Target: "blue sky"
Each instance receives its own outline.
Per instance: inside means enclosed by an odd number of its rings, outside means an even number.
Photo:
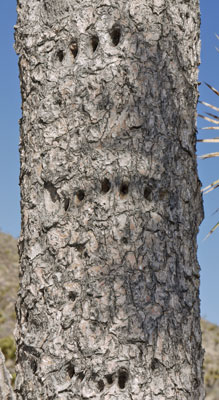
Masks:
[[[212,215],[219,206],[219,188],[204,196],[204,200],[205,218],[201,226],[198,241],[198,257],[201,268],[201,289],[200,293],[201,301],[201,313],[203,317],[215,323],[219,324],[219,292],[218,288],[219,278],[219,256],[217,252],[219,245],[219,227],[205,242],[203,239],[219,219],[219,213]],[[200,92],[200,100],[202,100],[219,107],[219,97],[212,93],[203,83],[206,82],[219,89],[219,54],[216,50],[219,45],[219,41],[215,35],[219,33],[219,4],[218,0],[210,0],[212,1],[201,0],[201,38],[202,42],[201,57],[201,63],[199,77],[199,81],[202,82],[199,88]],[[215,180],[219,178],[219,157],[214,159],[202,160],[198,161],[200,179],[204,187]],[[201,143],[197,145],[197,151],[198,155],[216,151],[219,151],[219,145],[205,144]],[[198,118],[198,138],[211,137],[219,136],[219,134],[212,134],[213,131],[207,131],[203,134],[200,127],[210,125]],[[210,111],[200,104],[198,110],[200,114]]]
[[[18,184],[19,170],[19,155],[18,151],[19,137],[19,128],[18,121],[21,117],[20,108],[21,104],[18,74],[17,57],[13,48],[13,26],[16,22],[16,0],[0,1],[0,47],[1,51],[0,64],[0,119],[1,123],[0,140],[0,185],[1,189],[0,204],[0,227],[2,231],[18,237],[20,229],[19,188]],[[201,271],[201,313],[203,317],[219,325],[219,292],[218,288],[219,278],[219,264],[217,252],[217,246],[219,246],[219,228],[208,240],[203,241],[204,237],[219,219],[219,214],[211,215],[219,206],[219,188],[208,195],[204,196],[205,219],[201,226],[198,241],[199,246],[198,255]],[[201,0],[201,31],[202,47],[200,72],[199,77],[200,82],[207,82],[219,89],[219,54],[215,49],[219,44],[215,34],[219,32],[219,0]],[[204,187],[219,177],[219,158],[198,162],[200,178]],[[206,101],[219,107],[219,98],[201,83],[200,88],[200,100]],[[219,143],[217,149],[209,144],[197,144],[198,155],[213,151],[219,151]],[[198,119],[198,128],[205,126],[204,121]],[[201,113],[207,111],[201,104],[197,109]],[[206,137],[200,129],[198,137]]]

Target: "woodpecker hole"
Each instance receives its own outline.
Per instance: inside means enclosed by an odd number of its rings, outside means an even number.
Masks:
[[[127,381],[128,379],[128,373],[125,369],[121,369],[119,370],[118,379],[118,385],[120,389],[124,389]]]
[[[97,384],[98,384],[98,388],[101,393],[104,389],[104,383],[102,379],[100,380],[99,380]]]
[[[35,360],[31,360],[30,365],[33,372],[35,374],[37,370],[37,364]]]
[[[97,35],[93,35],[91,39],[91,44],[93,52],[93,53],[95,52],[97,48],[99,43],[99,39]]]
[[[129,188],[129,184],[124,182],[120,185],[120,192],[121,196],[126,196],[128,193]]]
[[[121,29],[119,25],[118,24],[114,24],[112,28],[111,29],[110,34],[113,45],[116,46],[119,44],[121,36]]]
[[[57,190],[54,185],[50,182],[44,182],[44,187],[48,192],[50,195],[52,202],[55,203],[58,199],[59,201],[59,196],[57,192]]]
[[[101,191],[104,193],[110,192],[109,191],[111,187],[111,185],[110,181],[106,178],[105,177],[101,184]]]
[[[78,375],[78,377],[82,382],[83,380],[85,376],[86,375],[82,372],[81,371]]]
[[[59,50],[57,53],[57,56],[59,60],[59,62],[62,62],[64,58],[64,54],[63,50]]]
[[[150,187],[146,187],[144,190],[144,198],[147,200],[151,200],[151,195],[152,191]]]
[[[84,199],[85,195],[85,194],[84,190],[79,190],[76,195],[77,195],[78,200],[81,201]]]
[[[106,377],[107,383],[110,385],[114,384],[113,383],[113,374],[107,374]]]
[[[87,243],[74,243],[73,242],[72,247],[76,248],[77,251],[81,253],[84,251],[85,247],[85,244]]]
[[[62,103],[61,99],[58,99],[55,104],[59,105],[60,107],[62,104]]]
[[[70,380],[75,374],[75,369],[73,364],[71,363],[69,363],[67,367],[67,373],[68,373]]]
[[[68,199],[67,197],[64,201],[64,208],[66,212],[69,208],[70,200],[69,197]]]
[[[78,53],[78,45],[77,40],[73,40],[70,45],[70,49],[72,54],[74,58],[76,58]]]
[[[159,368],[159,360],[155,358],[154,357],[151,363],[151,368],[153,371],[158,368]]]
[[[69,292],[68,296],[69,300],[74,301],[75,301],[75,300],[77,296],[78,295],[74,292],[73,291]]]

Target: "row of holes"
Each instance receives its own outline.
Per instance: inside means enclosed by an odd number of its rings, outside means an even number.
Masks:
[[[126,369],[122,368],[118,371],[118,385],[120,389],[124,389],[126,384],[128,380],[128,372]],[[68,376],[69,374],[70,379],[72,379],[75,374],[75,369],[74,365],[70,363],[67,368]],[[113,374],[109,374],[105,376],[108,384],[111,385],[113,384],[114,376]],[[105,386],[104,382],[102,379],[98,381],[98,387],[100,391],[103,391]],[[83,380],[86,375],[82,372],[81,371],[78,375],[79,378],[82,382]]]
[[[110,35],[113,45],[116,46],[119,44],[121,36],[121,29],[119,25],[117,24],[115,24],[110,31]],[[70,46],[70,50],[74,58],[76,58],[78,53],[78,43],[76,39],[75,39],[71,42]],[[93,52],[94,53],[97,49],[99,43],[99,39],[97,35],[93,35],[90,40],[91,45]],[[59,50],[57,53],[57,56],[60,62],[62,62],[64,58],[64,52],[63,50]]]
[[[101,192],[103,193],[107,193],[111,189],[111,185],[110,181],[106,178],[104,178],[101,184]],[[124,196],[128,194],[129,190],[129,183],[127,182],[122,182],[119,189],[121,195]],[[144,198],[148,200],[151,194],[152,190],[151,188],[147,186],[144,190]]]
[[[101,184],[101,192],[105,194],[109,192],[111,188],[111,184],[109,180],[106,178],[105,177]],[[124,182],[122,183],[121,184],[119,190],[121,196],[123,197],[127,195],[129,191],[129,183],[125,182]],[[152,190],[151,188],[147,186],[144,190],[144,197],[146,200],[150,200],[150,197]],[[76,195],[79,201],[83,201],[85,197],[85,191],[81,189],[76,193]],[[65,209],[67,210],[67,209],[69,205],[69,201],[70,200],[66,199]]]
[[[128,372],[124,369],[120,369],[118,373],[118,385],[120,389],[124,389],[127,381],[128,381]],[[102,379],[98,381],[98,387],[100,391],[103,391],[105,386],[104,382]],[[113,376],[114,375],[110,374],[106,376],[107,383],[110,385],[113,383]]]
[[[124,368],[121,368],[118,372],[118,385],[120,389],[125,389],[125,387],[129,377],[128,371]],[[75,369],[74,365],[70,362],[67,367],[67,372],[70,379],[72,379],[75,374]],[[112,385],[114,380],[114,374],[109,374],[105,376],[106,380],[109,385]],[[97,383],[99,391],[103,391],[105,386],[104,382],[101,378]],[[37,370],[37,364],[35,360],[31,360],[31,369],[32,369],[35,374]],[[85,377],[85,373],[81,372],[77,374],[78,377],[82,382]]]
[[[58,199],[59,201],[59,196],[55,187],[51,182],[45,182],[44,185],[45,189],[49,192],[52,202],[55,203]],[[105,194],[109,192],[112,186],[110,181],[108,178],[104,178],[101,183],[101,193]],[[129,183],[127,182],[122,182],[119,188],[120,196],[123,197],[127,196],[129,192]],[[147,185],[144,189],[144,198],[149,201],[152,201],[151,197],[152,189],[151,187]],[[85,196],[85,192],[83,189],[79,189],[76,193],[77,200],[80,202],[84,201]],[[69,208],[70,203],[70,199],[69,197],[65,197],[64,202],[64,208],[66,212]],[[164,195],[166,194],[161,192],[160,198],[162,199]]]

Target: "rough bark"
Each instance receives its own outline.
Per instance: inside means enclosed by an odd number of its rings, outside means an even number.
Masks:
[[[197,68],[199,61],[199,0],[92,0],[19,0],[16,33],[16,49],[20,56],[20,73],[23,115],[21,122],[21,191],[22,231],[20,239],[20,290],[17,305],[17,370],[16,391],[18,400],[70,399],[203,400],[201,337],[199,309],[199,267],[196,255],[196,235],[203,216],[202,205],[195,155],[196,132]]]
[[[0,349],[0,399],[3,400],[15,400],[15,398],[16,398],[11,385],[11,377],[5,365],[5,358],[3,354]]]

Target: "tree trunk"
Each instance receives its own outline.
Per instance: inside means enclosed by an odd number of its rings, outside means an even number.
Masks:
[[[10,374],[7,369],[5,363],[5,359],[4,355],[1,351],[1,348],[0,350],[0,399],[3,400],[15,400],[16,398],[11,385],[11,378]]]
[[[149,400],[199,400],[204,398],[202,379],[202,358],[199,300],[199,268],[196,255],[196,237],[203,214],[195,154],[196,134],[197,68],[199,61],[199,0],[119,0],[111,1],[41,0],[18,0],[18,22],[16,28],[16,49],[20,56],[20,72],[23,116],[21,123],[21,191],[22,231],[20,239],[20,290],[17,305],[17,368],[16,391],[18,400],[60,399]]]

